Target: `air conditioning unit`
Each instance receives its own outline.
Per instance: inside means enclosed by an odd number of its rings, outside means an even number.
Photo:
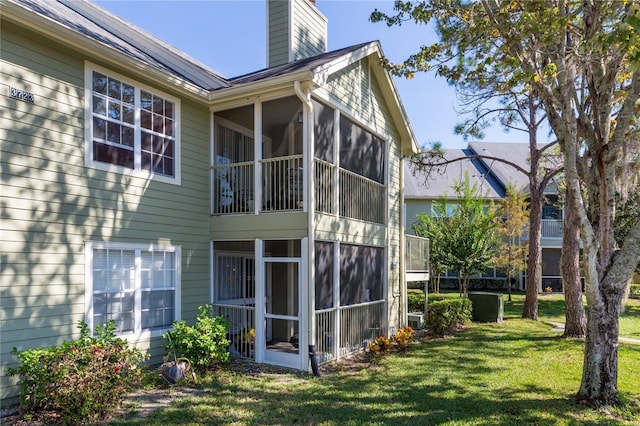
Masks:
[[[411,328],[416,329],[421,329],[425,327],[424,314],[419,312],[414,312],[412,313],[408,313],[408,324]]]

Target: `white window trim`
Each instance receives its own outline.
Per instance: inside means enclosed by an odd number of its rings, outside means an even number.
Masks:
[[[181,247],[164,245],[127,243],[87,241],[85,243],[85,320],[92,334],[95,327],[93,320],[93,251],[97,249],[113,249],[134,250],[157,251],[165,251],[174,252],[176,259],[175,296],[174,317],[173,321],[179,321],[181,318]],[[134,324],[134,332],[119,333],[118,336],[137,340],[142,338],[157,337],[162,336],[164,332],[171,329],[170,326],[162,329],[146,330],[141,330],[140,315]],[[134,312],[139,313],[137,305]],[[140,288],[136,288],[137,293]]]
[[[105,171],[147,179],[151,179],[167,183],[181,185],[181,105],[179,99],[162,91],[144,84],[113,71],[95,64],[89,61],[85,61],[85,77],[84,115],[85,121],[85,166]],[[135,87],[137,93],[143,90],[167,99],[175,104],[175,146],[174,177],[155,174],[149,171],[140,169],[132,169],[125,167],[93,160],[93,142],[92,85],[94,71],[107,75]],[[136,130],[140,129],[139,95],[136,100],[135,123]],[[140,138],[136,131],[134,150],[136,156],[140,154]]]

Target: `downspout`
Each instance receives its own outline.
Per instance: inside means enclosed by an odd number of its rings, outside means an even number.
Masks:
[[[306,112],[306,119],[302,121],[307,139],[307,143],[303,145],[307,150],[305,169],[308,171],[305,173],[306,179],[306,202],[308,222],[308,251],[307,256],[308,274],[307,278],[308,286],[307,314],[308,318],[308,350],[312,371],[314,376],[320,376],[317,362],[315,342],[315,259],[314,214],[315,198],[313,188],[314,166],[313,155],[314,151],[313,112],[313,106],[310,100],[310,93],[304,93],[300,85],[300,80],[294,81],[294,89],[297,96],[303,104],[303,107]]]
[[[406,320],[408,317],[408,300],[406,274],[406,264],[405,259],[406,253],[406,240],[405,236],[406,232],[406,224],[404,200],[404,160],[401,154],[399,176],[400,182],[400,200],[399,207],[400,219],[399,234],[400,248],[399,275],[401,298],[400,296],[401,303],[398,329],[402,328],[406,324]]]

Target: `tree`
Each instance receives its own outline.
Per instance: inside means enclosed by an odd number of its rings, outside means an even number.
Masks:
[[[487,270],[499,244],[495,220],[495,212],[490,202],[480,193],[477,185],[471,185],[469,177],[467,173],[463,180],[454,184],[452,188],[457,196],[451,201],[444,196],[432,203],[432,214],[418,214],[419,222],[413,225],[416,235],[430,238],[430,255],[432,276],[440,276],[444,271],[451,269],[457,273],[460,293],[466,297],[471,274]],[[439,278],[435,278],[437,283],[439,292]]]
[[[440,293],[440,278],[449,268],[447,264],[447,254],[446,250],[448,241],[448,236],[447,226],[449,221],[446,215],[446,205],[439,203],[434,203],[433,208],[434,215],[423,213],[417,214],[418,222],[413,224],[414,233],[419,236],[429,238],[430,277],[432,285],[432,292],[436,293]]]
[[[507,188],[507,198],[501,200],[498,208],[497,223],[497,232],[502,237],[500,241],[500,248],[492,263],[496,268],[504,273],[507,277],[508,301],[512,301],[511,292],[512,279],[519,275],[526,267],[526,256],[528,249],[528,243],[521,244],[521,238],[522,234],[527,232],[529,220],[529,212],[524,193],[511,186]]]
[[[502,76],[514,86],[525,85],[540,99],[562,151],[567,189],[567,203],[574,209],[583,245],[587,301],[589,305],[582,381],[576,398],[594,405],[619,404],[617,385],[617,345],[621,304],[631,275],[640,261],[640,218],[636,218],[624,240],[617,242],[613,232],[616,190],[624,192],[626,175],[619,172],[630,161],[629,134],[637,119],[636,105],[640,97],[640,20],[637,2],[593,0],[549,0],[545,1],[483,0],[475,2],[460,0],[433,0],[429,2],[395,2],[396,16],[387,17],[376,10],[372,18],[385,19],[391,26],[409,18],[419,23],[435,22],[441,42],[424,46],[399,67],[409,72],[427,71],[433,65],[439,74],[455,83],[460,76],[486,75],[486,70]]]
[[[544,203],[544,189],[562,169],[559,152],[555,152],[556,142],[540,146],[537,141],[538,130],[546,118],[544,107],[529,84],[520,84],[515,77],[517,69],[505,63],[502,73],[495,72],[492,67],[458,67],[451,73],[446,65],[446,58],[452,56],[447,53],[444,59],[436,65],[437,72],[454,84],[464,106],[461,114],[470,114],[471,118],[456,126],[455,132],[466,136],[482,137],[482,129],[497,119],[503,127],[509,130],[527,132],[529,139],[529,167],[525,169],[504,158],[491,157],[484,155],[474,155],[447,160],[439,154],[437,149],[425,150],[412,158],[413,164],[427,175],[433,171],[443,170],[450,163],[471,158],[480,158],[490,161],[501,162],[514,168],[517,172],[525,174],[529,180],[529,194],[531,209],[529,228],[529,249],[527,269],[527,289],[522,317],[538,320],[538,295],[541,279],[542,250],[541,246],[542,224],[541,214]],[[434,53],[426,49],[399,65],[387,64],[396,75],[412,77],[415,72],[427,70],[431,65],[420,61]],[[371,15],[374,22],[385,20],[389,25],[402,24],[402,13],[391,17],[376,11]],[[579,266],[564,279],[566,288],[580,290]],[[568,306],[567,311],[574,314],[567,317],[570,324],[574,318],[584,320],[584,310],[580,302],[579,306]],[[398,4],[398,10],[409,11],[410,3]],[[420,12],[415,12],[416,22],[422,22]],[[432,45],[434,51],[441,51],[444,46]],[[569,324],[569,329],[577,329]]]
[[[544,192],[547,186],[562,170],[561,154],[557,149],[557,142],[539,146],[537,137],[540,126],[548,120],[545,108],[529,81],[519,78],[522,73],[514,62],[504,61],[498,69],[502,72],[496,72],[496,66],[485,66],[484,60],[477,66],[457,67],[452,71],[446,66],[446,57],[453,57],[448,52],[443,61],[437,64],[437,71],[455,85],[457,93],[463,104],[462,113],[471,117],[456,126],[455,132],[466,136],[482,137],[482,129],[497,120],[507,130],[527,132],[529,140],[529,166],[526,170],[515,166],[513,162],[503,158],[494,158],[483,155],[471,156],[493,162],[497,161],[512,167],[529,178],[530,219],[529,224],[529,251],[527,269],[527,290],[522,312],[522,318],[538,320],[538,301],[542,272],[542,219],[541,214],[544,203]],[[586,328],[585,312],[582,302],[582,289],[580,277],[578,221],[573,217],[565,216],[561,268],[565,294],[565,337],[584,337]],[[443,161],[433,149],[413,157],[413,163],[423,171],[444,168],[447,164],[458,160]],[[422,69],[419,63],[422,54],[430,53],[424,51],[412,57],[403,64],[390,67],[397,74],[411,77],[415,71]],[[401,23],[400,14],[394,17],[374,12],[372,21],[386,20],[388,24]],[[419,23],[421,15],[417,5],[413,15]],[[407,11],[408,3],[403,3],[398,9]],[[465,160],[470,157],[460,157]]]
[[[471,275],[485,271],[489,267],[498,247],[498,236],[495,223],[495,210],[485,195],[481,194],[477,184],[471,185],[470,178],[467,172],[462,181],[454,183],[452,187],[456,195],[455,202],[455,208],[443,223],[446,223],[446,251],[446,263],[458,276],[459,288],[462,296],[466,298]],[[446,208],[446,200],[442,199],[439,209]]]

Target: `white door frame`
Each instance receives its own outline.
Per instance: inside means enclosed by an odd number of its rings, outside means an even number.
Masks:
[[[277,365],[307,371],[308,367],[308,338],[307,334],[308,320],[307,303],[308,291],[306,283],[306,278],[304,256],[306,244],[306,237],[301,240],[302,257],[264,257],[264,241],[260,239],[255,239],[256,281],[256,308],[255,313],[256,323],[255,352],[256,362]],[[266,298],[267,278],[265,272],[268,266],[274,263],[297,263],[298,297],[298,316],[267,314]],[[266,322],[268,318],[277,319],[293,320],[298,321],[298,353],[294,354],[270,350],[266,350]]]

